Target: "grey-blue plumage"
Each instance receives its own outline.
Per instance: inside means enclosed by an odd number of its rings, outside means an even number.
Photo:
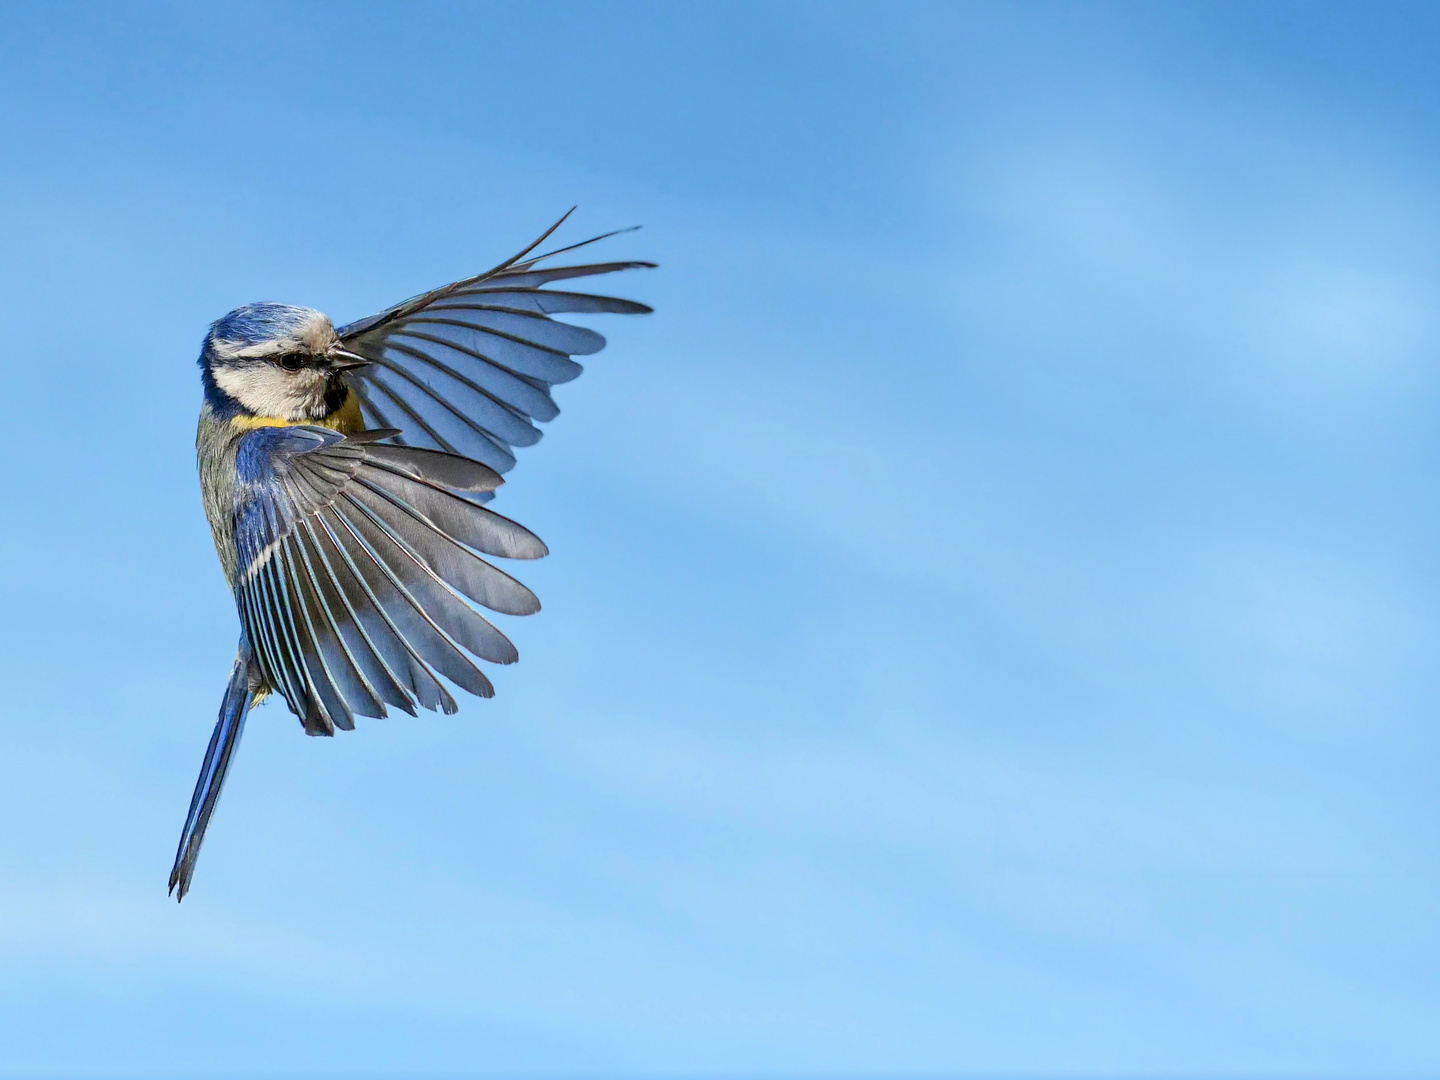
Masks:
[[[251,704],[278,692],[312,736],[353,729],[356,716],[384,716],[391,705],[414,715],[417,706],[453,713],[457,706],[441,677],[483,698],[494,692],[477,660],[508,664],[519,658],[512,642],[476,608],[520,616],[540,609],[534,593],[485,558],[534,559],[547,553],[535,534],[484,506],[515,462],[513,448],[535,443],[541,423],[558,415],[549,388],[581,373],[571,356],[597,352],[605,343],[599,333],[550,318],[557,313],[644,313],[651,309],[632,301],[547,288],[551,283],[654,264],[627,261],[551,268],[529,254],[537,244],[485,274],[443,287],[336,330],[320,312],[277,304],[246,305],[212,325],[199,358],[205,395],[196,441],[202,493],[220,561],[234,592],[242,629],[237,659],[191,804],[169,883],[181,899],[188,890],[196,859]]]

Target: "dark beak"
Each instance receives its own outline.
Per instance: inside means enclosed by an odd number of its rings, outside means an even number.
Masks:
[[[341,348],[333,348],[328,353],[330,370],[342,371],[356,369],[371,365],[373,361],[365,357]]]

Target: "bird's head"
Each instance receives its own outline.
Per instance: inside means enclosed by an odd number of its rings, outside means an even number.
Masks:
[[[207,398],[216,409],[296,422],[321,421],[344,403],[350,391],[343,372],[367,364],[366,359],[344,349],[329,318],[317,310],[264,301],[240,307],[213,323],[205,339],[199,361]]]

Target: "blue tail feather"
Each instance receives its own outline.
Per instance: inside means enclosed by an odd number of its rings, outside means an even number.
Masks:
[[[238,744],[252,699],[249,683],[250,657],[243,645],[221,704],[219,715],[192,798],[169,881],[169,889],[179,902],[188,891],[205,833],[219,796],[235,749]]]

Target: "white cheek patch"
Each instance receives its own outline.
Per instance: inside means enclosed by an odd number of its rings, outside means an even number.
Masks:
[[[217,385],[249,412],[259,416],[274,417],[292,421],[303,421],[323,416],[326,384],[324,375],[309,369],[296,373],[287,373],[265,362],[237,367],[218,365],[211,369]]]

